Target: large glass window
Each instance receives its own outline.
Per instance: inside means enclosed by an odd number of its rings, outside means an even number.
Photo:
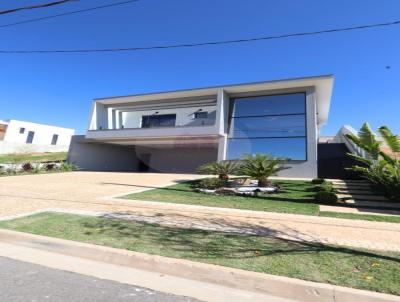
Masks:
[[[267,154],[292,160],[306,160],[306,124],[305,101],[305,93],[295,93],[291,94],[240,98],[236,98],[232,100],[233,109],[230,124],[227,159],[238,159],[247,154],[253,154],[258,153]]]

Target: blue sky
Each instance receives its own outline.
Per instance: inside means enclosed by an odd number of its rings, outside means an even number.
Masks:
[[[86,130],[92,98],[240,83],[333,73],[336,77],[329,121],[322,131],[324,135],[335,134],[342,124],[350,124],[357,128],[366,120],[375,128],[386,123],[395,133],[400,133],[400,25],[390,27],[315,36],[229,45],[125,53],[28,55],[0,54],[0,119],[12,118],[75,128],[79,134]],[[0,50],[102,48],[143,46],[247,38],[393,21],[399,19],[400,0],[338,0],[334,1],[306,0],[246,0],[142,0],[136,3],[0,29]],[[82,0],[61,6],[0,16],[0,25],[26,19],[115,2],[118,0]],[[49,2],[42,0],[21,0],[17,1],[1,1],[0,10],[27,4]]]

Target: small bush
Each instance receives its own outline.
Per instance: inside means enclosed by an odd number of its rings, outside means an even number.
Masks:
[[[28,162],[29,163],[24,163],[22,166],[22,170],[25,172],[30,172],[34,169],[33,168],[32,164]]]
[[[311,180],[312,184],[323,184],[325,181],[325,179],[321,178],[316,178]]]
[[[41,173],[43,171],[43,167],[39,164],[35,164],[35,166],[33,168],[32,172],[36,174]]]
[[[334,204],[338,202],[338,198],[336,194],[334,192],[320,191],[321,192],[317,192],[315,196],[315,201],[319,203],[321,203]]]
[[[61,171],[66,172],[70,171],[74,171],[78,169],[74,164],[66,162],[62,162],[59,168]]]
[[[48,171],[51,171],[55,169],[55,164],[46,164],[45,168],[47,172]]]
[[[332,185],[332,184],[328,182],[324,182],[324,183],[319,185],[315,185],[313,189],[314,192],[323,192],[321,191],[328,192],[335,192],[335,190]]]
[[[215,189],[228,186],[228,182],[226,180],[222,180],[218,178],[206,178],[200,180],[194,184],[195,187],[205,189]]]
[[[322,192],[322,191],[326,192],[327,190],[328,189],[324,186],[320,185],[317,185],[313,187],[312,190],[316,192]]]

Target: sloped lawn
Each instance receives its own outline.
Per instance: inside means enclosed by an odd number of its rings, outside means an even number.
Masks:
[[[5,222],[0,222],[0,227],[24,232],[78,241],[170,257],[179,258],[237,268],[246,270],[285,276],[307,280],[400,295],[400,253],[387,253],[333,246],[315,243],[304,243],[278,239],[271,237],[266,237],[207,231],[191,229],[182,229],[151,224],[97,217],[90,217],[70,214],[48,213],[36,215]]]

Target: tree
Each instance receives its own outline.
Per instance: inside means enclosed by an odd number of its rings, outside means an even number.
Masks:
[[[400,141],[399,137],[398,137],[392,133],[390,129],[386,126],[381,126],[378,130],[382,137],[385,141],[387,145],[395,155],[395,156],[397,159],[400,152]]]
[[[355,165],[348,169],[360,173],[360,176],[368,180],[378,189],[385,193],[386,196],[396,201],[400,200],[400,161],[397,156],[400,151],[400,139],[392,133],[388,127],[384,126],[379,128],[379,132],[386,143],[395,156],[393,157],[389,154],[387,154],[381,150],[381,142],[379,142],[367,123],[364,123],[357,136],[353,135],[348,135],[347,137],[367,153],[366,157],[350,154],[351,157],[360,163],[360,165]]]
[[[254,155],[249,155],[245,156],[240,167],[239,172],[240,174],[249,176],[258,180],[258,186],[263,187],[270,186],[271,182],[268,178],[271,176],[276,175],[276,173],[284,169],[286,169],[289,167],[284,167],[283,163],[283,159],[273,157],[269,155],[259,154]]]
[[[358,133],[358,135],[351,134],[347,134],[347,137],[354,143],[359,147],[365,150],[371,158],[371,159],[376,160],[378,159],[380,152],[380,148],[381,142],[380,142],[376,139],[375,135],[367,122],[365,122],[360,129]]]

